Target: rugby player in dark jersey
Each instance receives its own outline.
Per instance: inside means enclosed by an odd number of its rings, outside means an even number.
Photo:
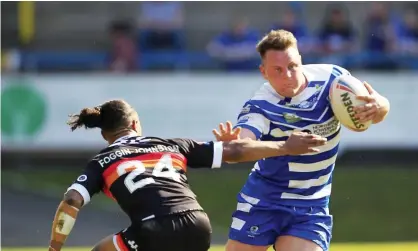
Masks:
[[[206,251],[210,248],[211,232],[210,222],[189,186],[186,175],[187,167],[196,168],[202,167],[217,168],[224,162],[245,162],[275,156],[316,151],[315,147],[325,144],[326,139],[318,136],[303,133],[291,135],[286,142],[276,142],[244,140],[235,140],[227,142],[211,142],[201,143],[188,139],[164,139],[156,137],[142,137],[138,114],[129,104],[122,100],[112,100],[94,108],[85,108],[77,115],[72,115],[69,124],[72,130],[83,126],[87,128],[100,128],[103,137],[110,145],[98,153],[87,165],[85,170],[67,190],[57,210],[53,223],[49,251],[60,251],[75,222],[79,209],[90,201],[91,197],[101,191],[116,201],[131,220],[131,227],[103,239],[92,250],[97,251]],[[231,129],[229,122],[226,130],[221,128],[222,135],[231,134],[232,139],[240,132]]]

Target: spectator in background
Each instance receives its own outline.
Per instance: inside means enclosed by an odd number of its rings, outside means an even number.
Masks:
[[[342,9],[338,8],[332,8],[327,15],[323,24],[320,30],[319,37],[319,50],[326,54],[345,53],[350,53],[354,48],[354,40],[355,36],[354,31],[351,25]]]
[[[184,23],[183,12],[183,2],[159,1],[145,1],[140,3],[141,10],[139,20],[139,40],[140,48],[145,51],[166,50],[180,50],[184,48],[183,36],[182,32]]]
[[[386,53],[392,51],[394,47],[395,38],[395,34],[393,22],[391,20],[388,8],[386,4],[381,2],[372,2],[370,8],[365,24],[366,30],[366,49],[373,52],[382,52]]]
[[[301,17],[297,17],[299,16],[292,10],[290,9],[285,12],[286,13],[280,17],[282,17],[280,21],[275,23],[271,26],[271,30],[275,30],[282,29],[292,32],[298,41],[298,48],[301,53],[305,53],[310,52],[312,48],[311,43],[307,29]]]
[[[411,54],[417,56],[418,54],[418,19],[417,10],[412,9],[407,11],[404,17],[404,21],[400,29],[398,41],[398,48],[399,52]]]
[[[396,69],[399,62],[398,62],[390,56],[390,53],[394,51],[395,47],[396,38],[395,25],[395,21],[392,16],[386,3],[380,2],[372,2],[365,23],[365,36],[366,48],[368,54],[363,63],[364,67],[370,70],[377,69],[375,70]]]
[[[321,60],[322,62],[326,63],[330,63],[340,65],[346,68],[346,56],[354,51],[355,47],[355,36],[353,28],[351,24],[348,20],[347,16],[340,7],[334,7],[330,9],[325,17],[324,21],[320,30],[317,42],[317,51],[324,55]]]
[[[118,72],[131,72],[136,69],[137,51],[135,43],[132,37],[131,31],[131,27],[128,23],[124,22],[113,22],[110,29],[110,34],[112,46],[111,51],[111,62],[110,67],[111,71]]]
[[[235,23],[231,29],[222,33],[213,39],[209,44],[207,48],[209,55],[219,60],[223,65],[226,70],[233,71],[240,71],[253,70],[257,69],[258,63],[258,55],[255,48],[259,38],[258,32],[249,28],[247,20],[241,19]]]

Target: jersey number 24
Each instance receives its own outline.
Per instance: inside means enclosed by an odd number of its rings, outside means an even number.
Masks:
[[[128,190],[132,193],[137,190],[155,182],[154,178],[149,177],[135,181],[133,180],[145,172],[146,168],[142,162],[137,160],[128,161],[121,164],[117,167],[117,171],[119,176],[121,176],[129,172],[129,174],[124,178],[124,183]],[[153,169],[152,176],[159,177],[171,178],[175,181],[180,182],[180,173],[173,167],[172,162],[171,156],[167,154],[162,156]]]

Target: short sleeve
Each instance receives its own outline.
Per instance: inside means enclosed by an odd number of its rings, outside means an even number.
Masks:
[[[96,161],[92,160],[88,164],[84,171],[74,182],[67,190],[67,191],[71,190],[75,190],[80,193],[84,200],[83,206],[84,205],[88,204],[92,196],[100,192],[104,184],[102,173],[102,169]]]
[[[181,153],[186,157],[188,165],[193,168],[205,167],[218,168],[222,165],[223,146],[222,142],[212,142],[214,141],[200,143],[190,139],[182,139],[178,138],[176,139],[172,139],[173,142],[180,147]]]
[[[265,117],[263,112],[262,109],[247,102],[244,106],[239,115],[238,114],[237,124],[234,126],[248,129],[254,133],[257,139],[261,138],[262,135],[267,133],[269,129],[269,120]]]

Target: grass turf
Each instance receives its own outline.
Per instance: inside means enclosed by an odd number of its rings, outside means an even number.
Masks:
[[[330,251],[414,251],[418,250],[418,242],[401,242],[399,243],[369,243],[365,244],[359,243],[349,243],[351,244],[340,243],[332,244],[331,246]],[[2,247],[1,251],[43,251],[48,249],[46,248],[14,248]],[[80,247],[65,247],[61,250],[66,251],[90,251],[92,248]],[[224,246],[213,246],[209,251],[224,251]]]

